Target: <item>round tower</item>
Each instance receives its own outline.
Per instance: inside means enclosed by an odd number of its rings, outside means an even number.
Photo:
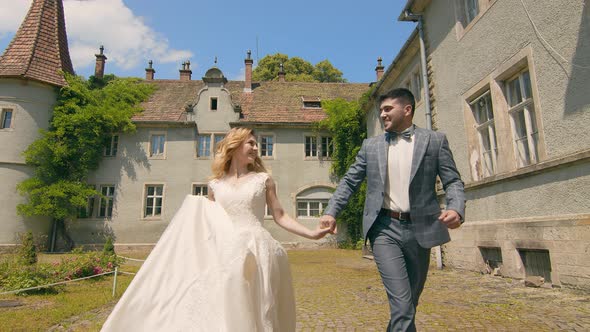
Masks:
[[[22,24],[0,59],[0,143],[0,181],[3,185],[4,192],[0,197],[0,247],[6,247],[19,243],[19,234],[29,230],[38,235],[49,235],[51,226],[49,218],[29,218],[18,215],[16,211],[17,204],[24,202],[24,198],[16,191],[16,185],[32,175],[34,170],[26,165],[22,152],[35,140],[39,137],[39,129],[47,129],[59,88],[67,84],[60,72],[74,73],[69,53],[62,0],[34,0]]]

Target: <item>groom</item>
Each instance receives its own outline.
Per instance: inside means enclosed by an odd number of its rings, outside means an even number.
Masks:
[[[390,320],[387,331],[415,331],[415,315],[419,297],[425,284],[430,258],[430,248],[450,241],[448,229],[454,229],[462,225],[465,206],[464,189],[445,135],[441,133],[416,127],[412,124],[416,99],[408,89],[394,89],[379,97],[380,113],[386,133],[365,140],[353,163],[335,191],[320,221],[323,227],[329,227],[336,232],[335,218],[347,203],[349,198],[366,176],[367,180],[367,190],[363,218],[363,235],[370,240],[375,260],[388,296],[390,308]],[[446,195],[446,209],[441,211],[436,192],[436,181],[438,175],[441,179]]]

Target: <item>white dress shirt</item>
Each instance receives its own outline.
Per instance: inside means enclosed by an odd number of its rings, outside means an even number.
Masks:
[[[389,209],[394,211],[403,212],[410,212],[409,189],[414,143],[414,134],[408,139],[402,138],[398,135],[390,140],[388,151],[387,166],[387,177],[385,183],[385,187],[383,208]]]

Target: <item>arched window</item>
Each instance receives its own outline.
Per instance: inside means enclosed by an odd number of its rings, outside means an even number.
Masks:
[[[307,189],[299,193],[296,197],[297,217],[304,218],[313,218],[321,216],[324,210],[327,206],[328,202],[331,197],[332,193],[332,188],[319,186]]]

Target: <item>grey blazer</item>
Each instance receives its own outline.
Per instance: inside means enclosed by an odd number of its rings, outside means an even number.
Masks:
[[[425,248],[430,248],[450,241],[448,228],[438,220],[441,211],[435,189],[437,176],[441,179],[446,195],[446,209],[456,210],[464,220],[465,205],[464,186],[456,167],[446,136],[442,133],[420,128],[415,128],[413,156],[409,192],[411,223],[418,243]],[[355,161],[340,182],[324,213],[336,217],[347,203],[349,198],[357,189],[365,177],[367,177],[367,190],[363,218],[363,234],[365,239],[369,230],[377,218],[383,204],[387,165],[388,143],[385,134],[365,139]]]

